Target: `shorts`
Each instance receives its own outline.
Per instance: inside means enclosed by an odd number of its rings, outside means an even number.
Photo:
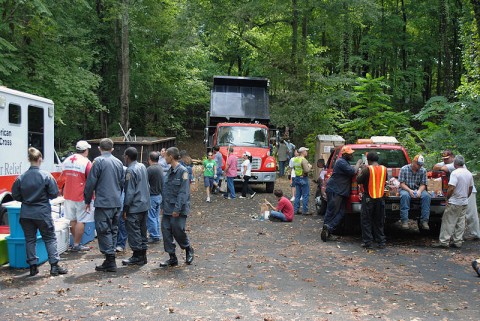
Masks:
[[[204,187],[213,187],[214,185],[214,177],[210,177],[204,176]]]
[[[91,216],[93,215],[90,213],[85,211],[85,203],[83,202],[78,202],[69,200],[65,200],[64,204],[65,208],[65,218],[71,221],[76,221],[85,223],[88,222],[92,221]]]

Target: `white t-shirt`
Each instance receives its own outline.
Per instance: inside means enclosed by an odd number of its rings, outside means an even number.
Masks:
[[[451,174],[455,169],[454,163],[445,164],[444,162],[440,162],[440,163],[435,164],[443,167],[445,165]],[[476,193],[477,191],[475,185],[473,185],[473,188],[472,193]],[[463,168],[467,169],[467,166],[465,165],[464,164]]]
[[[251,164],[249,160],[250,159],[245,159],[241,165],[242,171],[241,171],[244,176],[251,176]],[[246,173],[245,170],[245,166],[246,168]]]
[[[293,168],[293,159],[295,157],[292,157],[291,159],[290,157],[289,163],[289,167],[291,170],[291,177],[296,177],[295,170]]]
[[[450,204],[459,205],[468,205],[468,194],[469,188],[473,186],[473,177],[471,173],[465,168],[458,168],[452,172],[450,176],[449,185],[455,186],[455,189],[452,195],[448,201]]]

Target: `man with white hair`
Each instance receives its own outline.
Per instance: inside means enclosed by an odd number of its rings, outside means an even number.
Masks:
[[[450,246],[457,248],[461,248],[463,241],[463,236],[465,228],[465,217],[468,203],[468,199],[472,192],[473,186],[473,177],[470,171],[464,168],[465,161],[463,156],[457,155],[454,160],[455,170],[451,173],[446,196],[447,204],[442,218],[442,222],[439,239],[439,242],[431,245],[434,247],[446,248]]]

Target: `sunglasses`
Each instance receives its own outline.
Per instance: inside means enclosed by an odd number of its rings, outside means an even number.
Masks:
[[[208,156],[213,156],[213,154],[208,154]]]

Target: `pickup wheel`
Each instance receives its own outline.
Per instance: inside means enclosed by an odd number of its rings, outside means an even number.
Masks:
[[[438,236],[440,233],[441,225],[441,221],[438,222],[434,221],[429,221],[429,230],[426,230],[422,228],[420,224],[420,220],[417,221],[419,231],[421,235],[427,236],[431,236],[438,237]]]
[[[327,201],[320,197],[320,199],[318,203],[316,201],[315,205],[317,214],[321,216],[324,216],[326,212],[327,206]]]
[[[273,182],[268,182],[270,183],[266,183],[266,192],[269,193],[273,193],[274,189],[274,187],[275,183]]]

